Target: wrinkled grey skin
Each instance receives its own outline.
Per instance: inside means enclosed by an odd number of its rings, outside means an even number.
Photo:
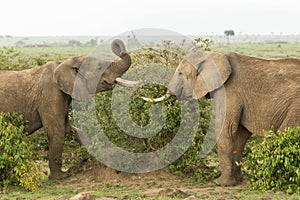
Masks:
[[[242,176],[241,167],[237,164],[241,162],[243,150],[246,143],[251,134],[263,135],[263,130],[268,130],[273,127],[274,131],[282,130],[286,127],[294,127],[300,125],[300,59],[294,59],[290,58],[275,60],[267,60],[241,55],[235,53],[200,52],[192,53],[184,58],[178,67],[168,87],[169,90],[180,99],[184,99],[192,96],[198,99],[210,93],[214,99],[216,118],[216,130],[221,132],[217,142],[220,167],[222,174],[219,178],[215,180],[215,184],[226,186],[232,186],[237,184],[242,181]],[[226,100],[220,89],[223,85],[225,88]]]
[[[28,133],[30,134],[43,127],[48,137],[49,149],[49,155],[50,179],[57,179],[64,178],[67,174],[61,171],[62,163],[63,142],[66,134],[70,132],[72,128],[69,122],[68,117],[69,106],[72,98],[81,101],[87,102],[91,99],[90,95],[95,93],[112,89],[116,79],[126,72],[131,64],[131,59],[125,48],[124,43],[120,40],[114,40],[112,43],[112,49],[115,54],[121,58],[119,61],[111,62],[101,61],[96,58],[83,56],[71,58],[61,62],[49,62],[44,65],[30,69],[21,71],[0,71],[0,112],[16,112],[24,115],[24,119],[29,122]],[[76,82],[76,87],[72,88]]]

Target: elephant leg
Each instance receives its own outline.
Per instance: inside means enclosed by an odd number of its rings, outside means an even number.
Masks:
[[[234,150],[233,146],[234,148],[233,138],[228,137],[224,136],[220,136],[220,137],[217,143],[218,147],[218,151],[219,163],[221,172],[221,176],[214,181],[217,185],[226,186],[233,186],[237,184],[237,181],[234,174],[235,172],[236,167],[234,161],[234,156],[233,154]]]
[[[47,134],[48,138],[48,142],[49,148],[48,152],[50,173],[49,179],[61,179],[66,177],[67,173],[61,171],[62,165],[62,159],[63,145],[65,137],[66,130],[65,129],[65,122],[64,118],[60,119],[59,117],[55,117],[52,115],[46,114],[42,114],[41,116],[44,129]]]
[[[48,152],[49,158],[49,162],[50,174],[49,179],[61,179],[67,177],[67,173],[61,171],[62,165],[62,157],[63,147],[64,135],[62,136],[48,136],[49,140],[49,154]]]
[[[235,143],[233,152],[234,158],[234,169],[233,171],[235,179],[239,182],[242,182],[243,180],[242,172],[241,169],[242,157],[244,149],[245,146],[248,139],[250,138],[251,134],[250,132],[243,127],[241,126],[239,126],[234,143]]]
[[[238,180],[236,180],[235,174],[237,170],[235,160],[236,157],[235,152],[235,140],[239,137],[237,137],[239,125],[240,118],[242,110],[242,106],[239,106],[238,99],[233,99],[233,96],[231,100],[227,100],[226,110],[222,105],[223,101],[218,102],[219,99],[215,100],[217,104],[215,105],[216,113],[216,131],[220,133],[219,138],[217,140],[219,161],[221,173],[221,176],[214,181],[217,185],[226,186],[233,186],[238,184]]]

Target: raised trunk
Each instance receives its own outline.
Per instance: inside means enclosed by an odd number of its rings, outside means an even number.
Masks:
[[[109,65],[109,70],[111,70],[116,76],[116,78],[122,76],[129,68],[131,64],[131,58],[125,48],[125,46],[123,42],[121,40],[117,39],[113,41],[111,45],[111,48],[115,55],[119,56],[121,59],[121,60],[116,62],[112,62],[110,66]]]
[[[112,62],[110,66],[109,65],[109,69],[113,72],[114,75],[115,73],[116,78],[122,76],[129,68],[131,64],[131,58],[127,52],[124,52],[126,53],[122,53],[124,54],[120,56],[121,60],[116,62]]]
[[[117,39],[112,42],[111,48],[114,54],[120,57],[122,59],[121,60],[114,62],[112,62],[108,68],[108,70],[111,72],[112,76],[113,74],[114,82],[126,87],[132,87],[141,86],[145,83],[142,81],[131,81],[120,78],[129,68],[131,64],[131,58],[127,51],[126,51],[124,43],[121,40]]]

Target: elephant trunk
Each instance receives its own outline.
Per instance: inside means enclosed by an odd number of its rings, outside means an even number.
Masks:
[[[126,51],[124,43],[121,40],[117,39],[113,41],[111,45],[111,48],[115,55],[119,56],[121,59],[120,61],[112,62],[109,68],[116,76],[116,78],[117,78],[123,75],[129,68],[131,64],[131,58],[127,51]]]

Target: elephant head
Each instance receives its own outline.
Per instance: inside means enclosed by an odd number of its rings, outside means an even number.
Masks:
[[[145,101],[156,102],[161,101],[171,96],[171,95],[175,95],[179,100],[191,97],[198,99],[205,96],[209,93],[214,91],[221,87],[228,79],[230,77],[232,70],[229,62],[225,54],[214,52],[193,52],[184,57],[184,58],[179,65],[176,70],[168,86],[168,90],[165,96],[154,99],[142,97]]]
[[[125,80],[121,78],[122,74],[126,72],[129,68],[131,64],[131,58],[127,51],[126,51],[124,43],[121,40],[117,39],[112,42],[111,47],[114,54],[121,58],[119,61],[111,62],[100,60],[94,57],[82,56],[71,58],[63,62],[56,67],[53,78],[60,90],[69,95],[74,99],[81,101],[87,102],[91,100],[91,94],[103,91],[112,90],[115,83],[120,84],[124,86],[128,86],[139,85],[141,82],[129,81]]]

